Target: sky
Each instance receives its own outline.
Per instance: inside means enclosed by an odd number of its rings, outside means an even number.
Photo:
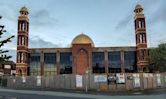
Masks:
[[[148,47],[155,47],[161,43],[166,42],[166,34],[165,30],[166,26],[166,0],[0,0],[0,14],[3,18],[0,20],[0,24],[5,25],[5,29],[8,31],[1,37],[5,38],[11,35],[15,35],[15,38],[9,43],[4,46],[3,49],[7,49],[11,51],[8,54],[13,56],[12,60],[15,61],[16,53],[17,28],[17,21],[19,14],[20,16],[19,10],[24,6],[28,7],[29,13],[29,20],[30,24],[29,29],[30,29],[29,34],[29,48],[59,48],[70,47],[73,38],[82,33],[82,32],[90,37],[93,41],[96,47],[103,47],[126,46],[135,46],[135,41],[134,18],[135,14],[133,11],[136,5],[136,4],[140,3],[142,5],[146,19],[147,33],[147,37]]]

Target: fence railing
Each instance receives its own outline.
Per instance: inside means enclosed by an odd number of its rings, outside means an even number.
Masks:
[[[166,87],[166,73],[124,73],[126,74],[121,73],[120,74],[98,75],[98,74],[78,75],[71,74],[52,76],[37,76],[17,77],[9,77],[6,82],[7,82],[7,87],[11,88],[22,89],[43,89],[41,90],[48,89],[52,90],[61,89],[72,89],[85,90],[86,88],[89,90],[103,90],[118,91],[138,89],[139,90],[149,89],[156,88],[161,88]],[[5,85],[5,84],[6,83],[2,84]]]

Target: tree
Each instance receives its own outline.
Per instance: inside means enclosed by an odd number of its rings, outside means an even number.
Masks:
[[[150,64],[149,69],[155,71],[166,72],[166,43],[161,43],[163,44],[158,44],[160,45],[156,48],[154,48],[150,49]]]
[[[10,56],[6,56],[8,55],[4,54],[8,52],[8,50],[3,50],[2,47],[3,46],[7,43],[12,41],[10,40],[15,37],[14,36],[14,35],[11,36],[6,39],[2,39],[2,35],[7,31],[5,30],[4,29],[4,25],[0,25],[0,65],[1,67],[3,63],[10,58],[12,57]],[[2,18],[0,15],[0,20]]]

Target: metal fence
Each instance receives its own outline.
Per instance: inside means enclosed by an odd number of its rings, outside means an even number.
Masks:
[[[49,77],[43,76],[37,76],[17,77],[9,77],[7,80],[7,86],[8,88],[21,89],[39,89],[43,90],[48,89],[52,90],[61,89],[67,89],[86,90],[84,89],[93,90],[103,90],[116,91],[133,90],[137,89],[138,90],[150,89],[157,88],[162,88],[166,87],[166,73],[124,73],[126,74],[122,74],[121,77],[118,78],[116,74],[102,75],[95,74],[83,75],[79,75],[69,74],[53,76],[47,76]],[[138,76],[139,74],[139,78]],[[120,80],[121,78],[121,82]]]

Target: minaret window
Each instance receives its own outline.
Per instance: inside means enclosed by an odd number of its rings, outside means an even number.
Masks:
[[[17,57],[18,63],[23,63],[23,57],[24,59],[23,54],[22,52],[18,52],[17,54],[19,55]]]
[[[142,19],[142,28],[145,28],[144,21]]]
[[[137,29],[137,25],[136,22],[138,21],[135,20],[134,24],[135,22],[135,29]]]
[[[22,28],[21,24],[23,23],[19,22],[19,31],[21,31],[21,26]]]
[[[21,63],[23,63],[24,55],[25,54],[21,53]]]
[[[138,22],[138,28],[142,28],[142,25],[140,24],[142,24],[140,19]]]
[[[21,40],[21,45],[25,45],[24,35],[23,37],[22,35]]]
[[[24,31],[24,23],[22,23],[22,31]]]
[[[139,39],[140,43],[145,43],[145,37],[144,33],[140,33],[140,35]]]
[[[17,60],[19,64],[20,61],[20,56],[18,51],[17,56]]]
[[[139,43],[139,35],[136,35],[136,43]]]

